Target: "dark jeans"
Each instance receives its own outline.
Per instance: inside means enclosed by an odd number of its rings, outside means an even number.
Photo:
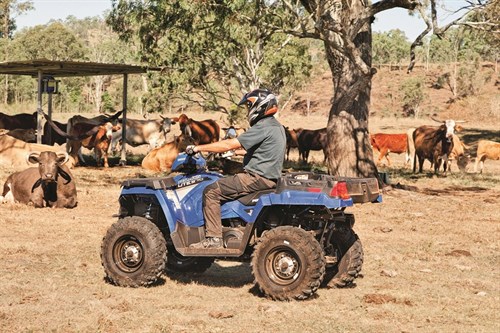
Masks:
[[[244,173],[238,173],[238,174],[222,178],[207,186],[204,191],[203,202],[203,212],[205,223],[206,233],[206,237],[222,237],[221,208],[221,202],[224,202],[237,199],[244,196],[257,191],[275,188],[276,182],[268,179],[256,174]]]

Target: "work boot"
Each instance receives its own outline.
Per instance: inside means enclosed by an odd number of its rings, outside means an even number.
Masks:
[[[192,244],[188,247],[192,248],[201,249],[215,248],[215,249],[219,248],[223,248],[223,243],[222,238],[216,237],[208,237],[206,238],[200,242]]]

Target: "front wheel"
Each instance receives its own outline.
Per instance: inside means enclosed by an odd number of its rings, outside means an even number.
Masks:
[[[101,259],[108,281],[116,285],[127,287],[133,287],[146,286],[155,282],[161,275],[165,267],[167,253],[166,242],[161,232],[155,224],[145,218],[136,216],[132,216],[123,218],[111,226],[103,239],[101,247]]]
[[[288,226],[283,226],[265,232],[259,240],[253,252],[251,264],[254,277],[257,285],[264,294],[276,300],[306,299],[313,295],[321,284],[325,273],[325,258],[321,247],[313,235],[300,228]]]

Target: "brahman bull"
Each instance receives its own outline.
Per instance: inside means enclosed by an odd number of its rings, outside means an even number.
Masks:
[[[149,170],[157,172],[170,172],[173,162],[180,152],[183,152],[189,144],[190,145],[195,144],[194,140],[190,137],[182,134],[174,139],[174,141],[167,143],[161,147],[153,149],[146,155],[141,164],[143,168]]]
[[[419,167],[419,171],[421,174],[423,168],[423,164],[426,158],[434,165],[434,172],[438,173],[442,162],[444,162],[444,169],[446,174],[448,162],[448,158],[453,148],[453,140],[454,130],[459,131],[462,129],[460,125],[456,125],[457,121],[451,120],[440,121],[433,118],[431,119],[442,123],[441,127],[422,126],[418,127],[413,133],[413,138],[415,149],[413,172],[416,172],[416,160],[418,156]]]
[[[126,119],[126,143],[134,147],[145,144],[149,144],[151,149],[157,148],[165,143],[167,138],[167,134],[171,131],[171,118],[159,116],[162,119],[152,120]],[[111,145],[111,152],[116,152],[118,143],[121,142],[123,132],[119,131],[113,133]],[[121,120],[120,122],[123,127],[123,123]]]
[[[500,143],[488,140],[480,140],[478,143],[477,154],[474,171],[477,172],[478,166],[480,164],[480,172],[481,174],[484,166],[484,161],[487,159],[496,160],[500,160]]]
[[[390,167],[391,163],[389,157],[389,153],[394,153],[398,154],[405,153],[405,167],[410,161],[410,156],[408,153],[407,134],[394,134],[377,133],[370,135],[371,144],[373,148],[379,152],[379,157],[376,164],[379,165],[382,159],[385,157]]]
[[[57,154],[50,151],[45,151],[41,152],[34,152],[28,155],[28,161],[34,164],[38,164],[38,167],[32,167],[19,172],[15,172],[8,177],[4,185],[2,195],[0,199],[3,202],[16,202],[33,205],[37,208],[47,207],[60,208],[74,208],[77,204],[77,195],[75,183],[72,175],[68,168],[64,165],[68,160],[69,156],[65,152]]]
[[[323,129],[313,130],[303,129],[298,136],[297,140],[298,142],[299,156],[303,162],[307,163],[310,150],[323,150],[324,156],[324,160],[326,161],[328,155],[327,150],[327,132],[326,128],[321,128]]]
[[[220,137],[220,127],[214,120],[210,119],[199,121],[189,118],[184,114],[182,114],[178,117],[172,118],[172,124],[179,123],[180,129],[183,134],[192,137],[197,145],[210,143],[219,141]]]

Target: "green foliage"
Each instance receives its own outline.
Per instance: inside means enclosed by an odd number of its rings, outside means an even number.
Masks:
[[[122,1],[114,0],[112,10],[107,20],[123,40],[139,44],[141,59],[152,65],[165,67],[160,77],[153,78],[153,89],[157,89],[160,94],[169,97],[162,101],[157,94],[151,94],[147,99],[147,104],[172,103],[177,97],[197,104],[207,110],[217,110],[229,114],[229,107],[240,99],[242,93],[257,87],[271,88],[275,93],[285,93],[298,87],[310,73],[311,68],[307,45],[258,23],[275,20],[273,14],[264,10],[264,2],[259,5],[244,0],[211,2],[182,0],[172,1]]]
[[[83,45],[72,32],[61,23],[57,22],[46,26],[40,25],[27,29],[16,35],[15,44],[19,60],[39,59],[44,58],[50,60],[64,61],[65,60],[85,60]]]
[[[484,87],[485,83],[489,78],[484,76],[481,70],[479,61],[475,61],[473,64],[465,63],[461,64],[458,69],[457,82],[457,96],[463,98],[463,97],[477,95],[481,90]]]
[[[414,114],[417,118],[419,111],[419,107],[425,98],[424,84],[425,84],[424,78],[420,77],[411,77],[402,82],[400,89],[403,95],[402,100],[404,104],[403,108],[406,115]]]
[[[373,33],[372,51],[373,63],[376,64],[399,64],[403,61],[407,60],[410,48],[410,43],[403,31],[398,29],[380,33]]]

